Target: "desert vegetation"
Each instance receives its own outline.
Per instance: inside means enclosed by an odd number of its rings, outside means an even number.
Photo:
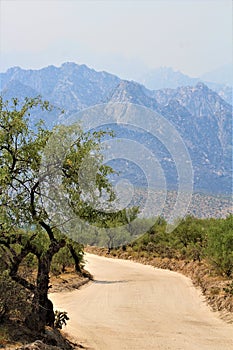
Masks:
[[[102,163],[101,148],[101,139],[107,135],[112,136],[111,132],[100,131],[91,133],[83,133],[80,128],[58,126],[52,131],[46,129],[42,122],[33,125],[33,115],[52,108],[49,103],[38,98],[26,99],[22,104],[16,98],[9,102],[0,101],[0,255],[0,337],[4,342],[7,337],[4,327],[8,321],[20,325],[37,334],[45,332],[46,326],[61,328],[69,318],[65,313],[54,309],[49,297],[52,279],[70,270],[82,277],[88,277],[83,261],[84,247],[80,242],[93,246],[107,246],[107,252],[114,256],[134,259],[157,266],[173,269],[184,271],[188,264],[195,264],[195,282],[208,290],[199,272],[205,267],[205,275],[211,276],[215,282],[211,287],[210,298],[219,296],[226,301],[220,308],[233,311],[233,218],[231,214],[226,219],[199,219],[189,215],[183,219],[171,234],[166,231],[167,224],[164,218],[138,219],[139,208],[134,207],[113,212],[105,212],[97,209],[89,203],[97,202],[103,191],[110,202],[114,199],[114,193],[108,176],[114,171]],[[59,192],[61,188],[66,190],[66,197],[73,212],[83,219],[84,224],[78,225],[65,215],[62,222],[54,223],[51,213],[56,217],[57,213],[53,201],[52,192]],[[87,169],[84,175],[89,174],[84,183],[89,182],[84,197],[80,183],[82,162],[88,158],[90,167],[98,169],[96,177]],[[44,151],[51,137],[53,137],[53,146],[64,155],[62,159],[57,159],[50,150],[47,156],[47,165],[41,170],[41,163]],[[50,183],[50,176],[55,170],[61,173],[61,182]],[[61,141],[61,136],[67,141],[72,140],[71,146],[64,151],[64,145]],[[63,224],[67,224],[68,231],[65,236]],[[50,208],[45,203],[45,199],[50,201]],[[44,192],[44,182],[48,186]]]
[[[193,281],[195,285],[200,287],[207,300],[215,310],[221,311],[228,314],[226,319],[233,321],[232,313],[233,307],[233,216],[230,215],[225,218],[217,218],[201,219],[190,216],[183,218],[173,232],[167,232],[167,222],[162,218],[154,219],[154,223],[148,231],[135,239],[131,243],[116,247],[109,252],[107,249],[101,248],[87,247],[87,251],[94,252],[98,254],[126,259],[130,259],[154,266],[180,272],[190,277]],[[147,218],[141,221],[141,228],[146,225]]]
[[[33,125],[33,117],[44,110],[48,111],[52,109],[49,103],[38,98],[26,98],[23,103],[14,98],[9,102],[0,101],[0,254],[1,258],[0,269],[1,274],[0,281],[0,320],[2,324],[8,320],[20,322],[29,329],[36,332],[44,332],[46,326],[61,328],[62,323],[65,319],[63,314],[57,313],[60,319],[55,319],[55,312],[48,293],[51,286],[50,279],[52,274],[56,275],[66,271],[66,267],[73,266],[76,273],[81,276],[86,274],[83,270],[83,246],[64,234],[62,230],[62,223],[70,220],[66,217],[58,224],[52,220],[52,216],[57,214],[52,198],[52,192],[60,190],[62,185],[65,190],[72,210],[87,221],[96,219],[98,212],[91,209],[82,198],[79,183],[79,170],[83,160],[89,158],[92,165],[97,167],[98,173],[94,184],[89,191],[89,198],[96,199],[104,189],[111,196],[111,187],[106,176],[112,169],[101,164],[100,141],[105,133],[101,132],[88,133],[84,134],[80,128],[70,128],[58,127],[52,131],[47,130],[42,122]],[[54,143],[47,161],[46,167],[41,170],[41,163],[45,147],[52,134]],[[72,145],[65,152],[65,157],[61,160],[53,156],[55,148],[60,147],[59,151],[64,155],[64,144],[62,136],[66,141],[72,139]],[[48,183],[51,173],[59,171],[61,175],[61,182]],[[78,227],[71,225],[69,229],[75,231]],[[45,203],[45,199],[50,200],[50,208]],[[46,189],[42,191],[42,182]]]

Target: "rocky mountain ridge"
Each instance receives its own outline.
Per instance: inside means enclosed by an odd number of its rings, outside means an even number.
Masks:
[[[25,70],[18,67],[11,68],[5,73],[0,73],[1,93],[4,99],[31,97],[39,95],[48,100],[59,109],[64,109],[66,113],[62,118],[56,109],[49,115],[42,115],[49,127],[54,125],[73,113],[97,104],[112,102],[128,102],[143,106],[159,113],[167,119],[176,127],[189,151],[194,169],[194,177],[195,190],[213,193],[232,193],[232,106],[206,85],[200,82],[192,86],[183,86],[173,89],[169,88],[156,90],[150,90],[138,82],[122,80],[117,76],[104,72],[98,72],[83,65],[68,62],[59,67],[51,66],[38,70]],[[170,161],[171,156],[155,141],[151,146],[159,160],[163,165],[168,178],[168,182],[172,190],[176,185],[175,174]],[[145,141],[146,135],[140,135],[140,138],[136,132],[132,137],[141,142]],[[143,181],[138,176],[138,185],[142,185]]]
[[[162,67],[148,71],[142,76],[137,80],[148,88],[152,90],[167,89],[175,89],[181,86],[195,86],[198,82],[202,82],[206,85],[211,89],[219,94],[224,100],[230,104],[232,104],[232,68],[228,67],[228,69],[217,70],[216,72],[210,72],[205,74],[198,78],[194,78],[184,74],[179,71],[176,71],[170,67]],[[220,80],[221,74],[222,72],[222,81]]]

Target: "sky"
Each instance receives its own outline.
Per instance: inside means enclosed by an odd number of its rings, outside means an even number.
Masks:
[[[195,77],[228,63],[232,61],[232,0],[136,0],[132,1],[122,0],[95,1],[83,0],[30,0],[26,1],[18,0],[0,0],[0,71],[4,73],[9,67],[18,66],[25,68],[37,69],[50,65],[60,66],[63,62],[70,61],[80,64],[85,64],[97,70],[104,70],[118,75],[123,78],[134,79],[152,69],[162,66],[168,66]]]

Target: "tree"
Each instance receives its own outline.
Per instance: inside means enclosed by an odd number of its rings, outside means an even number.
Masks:
[[[49,281],[49,274],[53,257],[61,248],[68,246],[75,261],[76,269],[80,271],[80,261],[82,254],[76,251],[71,243],[60,232],[60,227],[53,224],[50,212],[44,202],[45,196],[49,196],[51,192],[43,193],[42,186],[45,179],[51,175],[52,168],[61,167],[62,183],[67,192],[66,196],[74,211],[86,219],[95,214],[90,205],[87,205],[83,198],[79,184],[79,170],[84,159],[88,157],[93,160],[98,168],[98,173],[88,194],[91,199],[97,187],[99,194],[104,188],[111,195],[111,187],[106,176],[111,172],[110,168],[101,164],[100,147],[100,141],[104,133],[98,132],[84,134],[80,128],[73,133],[71,128],[61,127],[51,131],[45,129],[42,123],[29,127],[29,118],[32,110],[50,110],[51,106],[45,101],[38,97],[33,99],[26,98],[21,105],[17,99],[13,99],[11,104],[0,99],[0,203],[1,207],[0,216],[0,243],[7,256],[9,274],[12,279],[31,292],[33,296],[31,307],[31,312],[27,319],[28,325],[32,328],[42,330],[45,325],[54,326],[54,315],[52,302],[48,299]],[[49,159],[50,163],[43,169],[43,173],[39,173],[43,153],[50,138],[54,135],[59,137],[62,133],[68,137],[73,137],[72,146],[67,150],[61,164],[61,159]],[[33,254],[37,259],[37,272],[36,283],[32,283],[20,275],[19,270],[20,265],[28,254]],[[61,139],[59,145],[63,147]]]
[[[98,220],[96,220],[95,225],[97,226],[97,230],[99,239],[98,241],[98,245],[103,246],[108,246],[108,253],[114,248],[121,246],[127,243],[131,240],[133,236],[132,227],[132,222],[136,219],[139,209],[138,207],[133,207],[129,208],[123,208],[123,209],[110,212],[98,212]]]
[[[82,247],[79,243],[68,238],[66,238],[66,246],[60,249],[54,256],[52,261],[52,265],[51,267],[54,274],[64,273],[66,271],[66,267],[74,265],[75,267],[76,272],[80,273],[81,275],[82,271],[82,267],[83,267],[81,263],[83,260],[83,252]]]
[[[226,219],[221,219],[215,220],[214,225],[210,225],[208,229],[207,242],[207,247],[206,249],[207,253],[207,257],[210,262],[222,275],[226,275],[227,277],[231,277],[233,273],[233,215],[229,215]]]
[[[196,218],[191,216],[186,216],[188,217],[182,219],[178,227],[174,230],[173,235],[175,242],[174,242],[176,246],[180,247],[186,258],[191,258],[195,261],[196,260],[201,261],[204,254],[204,249],[206,242],[206,226],[209,225],[209,220],[204,220]]]

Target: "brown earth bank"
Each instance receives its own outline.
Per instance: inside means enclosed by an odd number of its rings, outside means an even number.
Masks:
[[[81,345],[76,343],[69,339],[65,333],[47,326],[43,334],[32,331],[27,328],[23,325],[13,321],[7,321],[1,325],[0,336],[0,348],[8,350],[70,350],[86,349]]]
[[[44,334],[34,332],[30,330],[22,324],[21,324],[16,320],[10,320],[2,324],[0,328],[0,349],[13,350],[65,350],[88,349],[81,344],[77,344],[77,340],[73,341],[65,332],[47,327]],[[85,284],[89,282],[92,278],[91,274],[84,270],[82,275],[75,273],[72,268],[68,267],[66,271],[57,276],[52,275],[50,279],[51,286],[50,293],[65,292],[78,289]]]
[[[81,276],[70,269],[67,269],[67,273],[63,273],[57,276],[53,276],[50,278],[51,286],[50,293],[66,291],[77,289],[81,287],[83,285],[89,282],[92,278],[91,274],[90,274],[86,271],[85,270],[82,276]]]
[[[85,249],[86,252],[106,257],[117,258],[138,262],[146,265],[150,265],[157,268],[166,269],[177,272],[179,272],[190,278],[195,286],[200,288],[204,296],[207,303],[211,306],[212,310],[220,312],[220,315],[226,322],[233,323],[233,294],[227,293],[224,290],[232,281],[216,274],[214,270],[204,261],[199,262],[197,261],[179,260],[172,258],[164,258],[143,256],[143,254],[135,254],[135,251],[123,251],[122,249],[114,250],[108,252],[108,248],[103,248],[87,246]]]

